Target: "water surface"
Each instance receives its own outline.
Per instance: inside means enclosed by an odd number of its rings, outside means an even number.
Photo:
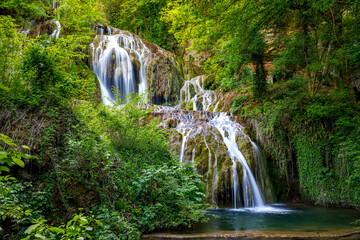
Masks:
[[[212,215],[209,222],[196,225],[193,229],[171,232],[163,234],[162,237],[172,236],[172,238],[181,238],[181,237],[193,239],[216,238],[230,238],[247,239],[251,235],[250,239],[257,239],[270,238],[274,239],[293,238],[299,239],[311,237],[318,237],[322,239],[334,238],[338,239],[359,239],[359,235],[353,235],[351,238],[347,235],[360,231],[355,228],[357,226],[352,224],[355,220],[360,219],[360,214],[357,210],[347,209],[326,208],[301,205],[288,205],[276,204],[258,208],[228,209],[217,209],[205,211]]]
[[[347,229],[352,229],[355,227],[351,223],[360,218],[360,215],[357,211],[349,209],[341,209],[329,208],[313,207],[301,205],[294,205],[290,206],[280,205],[270,206],[259,208],[212,210],[206,212],[214,215],[208,223],[197,225],[195,229],[189,231],[189,233],[203,233],[221,231],[263,230],[290,231],[329,231]]]

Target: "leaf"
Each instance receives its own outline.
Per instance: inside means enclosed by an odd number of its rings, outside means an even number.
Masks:
[[[20,156],[26,159],[37,159],[37,157],[36,156],[23,153],[19,154],[22,155]]]
[[[101,227],[103,227],[103,223],[96,219],[93,220]]]
[[[0,166],[0,174],[2,170],[3,171],[10,172],[10,169],[4,166]]]
[[[0,160],[6,158],[7,158],[7,153],[5,152],[0,152]]]
[[[24,168],[25,165],[23,161],[15,157],[12,157],[13,162],[19,166],[23,168]]]
[[[30,150],[30,148],[28,146],[24,145],[20,146],[24,149]]]
[[[10,166],[13,166],[13,162],[12,159],[8,158],[4,158],[0,160],[1,163],[6,163]]]
[[[49,230],[58,234],[60,233],[61,234],[65,234],[65,230],[57,227],[50,227]]]
[[[28,227],[25,231],[26,234],[31,234],[31,232],[37,228],[40,224],[38,223],[39,224],[35,224]]]
[[[39,234],[35,234],[35,237],[45,240],[49,239],[44,236]]]

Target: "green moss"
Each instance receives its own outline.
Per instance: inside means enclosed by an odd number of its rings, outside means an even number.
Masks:
[[[219,176],[217,188],[218,204],[221,207],[231,207],[232,199],[232,174],[231,170],[232,162],[230,158],[227,158],[219,171]]]
[[[215,76],[213,75],[208,75],[210,76],[206,76],[203,81],[203,86],[205,90],[211,90],[211,88],[215,81]]]
[[[254,173],[255,170],[255,159],[253,153],[253,149],[251,143],[246,137],[242,135],[238,135],[237,138],[237,142],[239,149],[243,154],[250,168]]]
[[[208,172],[208,168],[209,154],[208,150],[205,144],[201,139],[201,137],[202,136],[198,135],[196,141],[197,143],[195,149],[195,156],[194,161],[196,162],[196,166],[199,174],[204,175]]]

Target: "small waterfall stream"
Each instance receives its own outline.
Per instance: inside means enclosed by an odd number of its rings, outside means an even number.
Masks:
[[[51,37],[57,39],[58,39],[61,31],[61,25],[59,21],[54,21],[55,25],[56,25],[56,29],[52,32]]]
[[[205,76],[199,76],[184,82],[180,92],[180,103],[175,107],[158,106],[153,114],[165,122],[172,120],[177,123],[172,128],[182,136],[178,141],[180,161],[196,163],[198,171],[202,174],[207,187],[207,200],[214,205],[226,205],[234,208],[245,207],[264,207],[264,199],[247,159],[238,145],[239,141],[245,141],[252,154],[255,164],[260,161],[259,149],[243,131],[243,126],[231,120],[231,116],[226,113],[218,113],[217,111],[221,98],[216,92],[203,89]],[[115,100],[114,87],[118,90],[121,100],[125,100],[127,94],[134,92],[142,94],[148,90],[147,82],[149,62],[151,58],[151,52],[146,46],[141,39],[129,33],[117,30],[112,36],[112,29],[108,27],[96,29],[100,33],[91,44],[92,68],[99,79],[103,103],[109,105]],[[188,104],[193,111],[188,111],[181,109],[183,104]],[[255,174],[258,179],[262,177],[263,169]],[[264,182],[258,180],[259,184]],[[108,35],[104,35],[106,31]]]
[[[180,98],[181,102],[192,102],[193,104],[193,110],[196,111],[198,110],[203,111],[209,111],[212,104],[217,101],[217,96],[214,91],[206,90],[204,90],[204,75],[201,75],[187,81],[186,80],[183,87],[181,90],[180,94]],[[213,111],[216,112],[216,106]]]

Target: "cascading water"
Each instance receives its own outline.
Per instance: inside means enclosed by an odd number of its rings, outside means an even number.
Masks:
[[[252,146],[254,155],[258,150],[256,145],[242,130],[241,125],[231,120],[229,114],[216,112],[220,102],[218,94],[212,91],[204,90],[205,75],[185,81],[180,91],[180,104],[174,108],[168,107],[158,107],[154,114],[165,116],[164,120],[175,119],[177,123],[175,128],[181,135],[179,150],[180,160],[186,162],[194,162],[198,164],[197,169],[204,177],[207,182],[208,201],[215,205],[227,205],[231,203],[233,208],[243,207],[259,207],[264,205],[264,200],[247,160],[239,148],[237,142],[239,136]],[[116,95],[111,91],[115,88],[120,95],[122,102],[128,94],[134,92],[142,94],[148,89],[148,83],[153,86],[154,82],[147,80],[157,75],[157,66],[151,65],[152,71],[147,73],[154,49],[150,51],[141,39],[127,32],[111,28],[97,27],[96,31],[100,33],[90,46],[92,61],[92,69],[99,79],[103,103],[112,106],[112,101],[116,100]],[[181,109],[184,103],[190,104],[193,111],[185,111]],[[167,55],[158,47],[156,52],[161,56]],[[168,57],[170,64],[176,65],[174,58]],[[204,156],[205,160],[199,163],[199,156]],[[261,178],[262,171],[255,175]],[[170,95],[170,90],[168,89],[162,92],[169,91],[166,95]],[[169,88],[168,82],[165,87]]]
[[[231,177],[232,187],[231,198],[225,201],[232,201],[232,208],[245,207],[260,207],[264,206],[263,196],[250,167],[246,159],[240,150],[237,142],[239,138],[244,139],[248,142],[252,152],[259,151],[255,143],[244,133],[241,125],[231,120],[231,117],[226,113],[221,113],[201,111],[189,111],[167,107],[159,107],[154,114],[164,120],[174,119],[178,122],[175,128],[182,136],[179,142],[180,161],[191,163],[195,162],[198,166],[198,171],[206,178],[208,199],[214,205],[218,205],[219,185],[219,181],[224,173],[224,171],[218,171],[227,167],[223,165],[219,165],[218,158],[223,163],[225,158],[230,159],[229,169],[231,169]],[[243,168],[240,176],[237,162]],[[262,177],[263,172],[258,170],[259,179]],[[257,155],[253,157],[257,161],[261,160]],[[198,158],[206,158],[203,162]],[[257,169],[262,170],[261,165]]]
[[[59,38],[60,33],[61,29],[61,25],[59,21],[54,21],[54,22],[56,25],[56,29],[52,32],[51,37],[57,39]]]
[[[103,102],[104,104],[111,105],[116,99],[116,94],[112,91],[116,89],[120,95],[122,102],[126,98],[127,94],[135,92],[141,94],[145,93],[147,88],[146,79],[146,65],[151,55],[149,50],[143,43],[141,39],[135,38],[122,32],[111,36],[111,28],[106,29],[110,35],[103,35],[104,31],[101,31],[101,35],[96,37],[94,41],[90,46],[92,54],[92,69],[99,79]]]
[[[240,131],[241,127],[238,123],[231,121],[229,116],[225,113],[221,113],[211,121],[211,125],[212,123],[220,133],[226,146],[227,146],[229,155],[233,162],[234,193],[234,208],[237,208],[238,184],[237,178],[238,179],[236,166],[236,162],[239,161],[243,168],[243,184],[244,206],[247,207],[260,207],[264,206],[264,201],[259,188],[252,173],[248,164],[244,156],[238,147],[236,139],[236,134],[244,134]]]
[[[205,76],[201,75],[194,78],[185,82],[183,87],[181,90],[180,94],[180,98],[181,102],[192,102],[193,104],[193,110],[196,111],[198,110],[203,111],[209,111],[211,106],[217,100],[217,96],[214,91],[204,90],[203,84],[204,86],[204,80]],[[215,109],[212,111],[216,111],[216,107]]]
[[[56,9],[59,5],[59,3],[55,0],[53,0],[52,7],[52,8]]]
[[[231,168],[232,174],[232,197],[233,207],[237,209],[241,205],[245,207],[260,207],[264,206],[264,200],[259,187],[245,157],[239,149],[237,141],[237,136],[243,136],[243,138],[251,143],[251,145],[255,161],[260,165],[258,173],[262,178],[263,170],[258,147],[243,131],[241,125],[231,120],[227,113],[215,113],[217,107],[219,103],[216,93],[212,91],[203,90],[203,83],[206,76],[199,76],[185,82],[181,92],[181,103],[175,108],[180,109],[184,102],[188,102],[192,104],[192,108],[197,112],[197,116],[194,116],[194,112],[190,111],[176,112],[178,116],[171,116],[178,119],[179,123],[176,128],[178,132],[182,134],[182,139],[180,151],[180,157],[181,161],[193,162],[193,158],[196,148],[199,143],[199,140],[203,142],[208,150],[209,160],[206,175],[208,184],[208,192],[212,195],[210,198],[213,203],[216,202],[216,190],[218,186],[219,177],[218,172],[218,157],[214,149],[214,154],[213,164],[211,161],[212,157],[210,145],[205,136],[210,135],[212,139],[219,139],[225,145],[227,152],[227,156],[231,158],[232,164]],[[240,185],[238,174],[238,170],[237,161],[242,165],[242,180]],[[188,150],[188,159],[186,159],[185,154],[187,148],[193,148]],[[205,112],[211,109],[213,109],[213,112]],[[209,187],[210,180],[213,187]],[[259,181],[262,185],[264,187],[263,181]],[[196,110],[204,110],[203,112]],[[242,197],[239,196],[242,192]]]

